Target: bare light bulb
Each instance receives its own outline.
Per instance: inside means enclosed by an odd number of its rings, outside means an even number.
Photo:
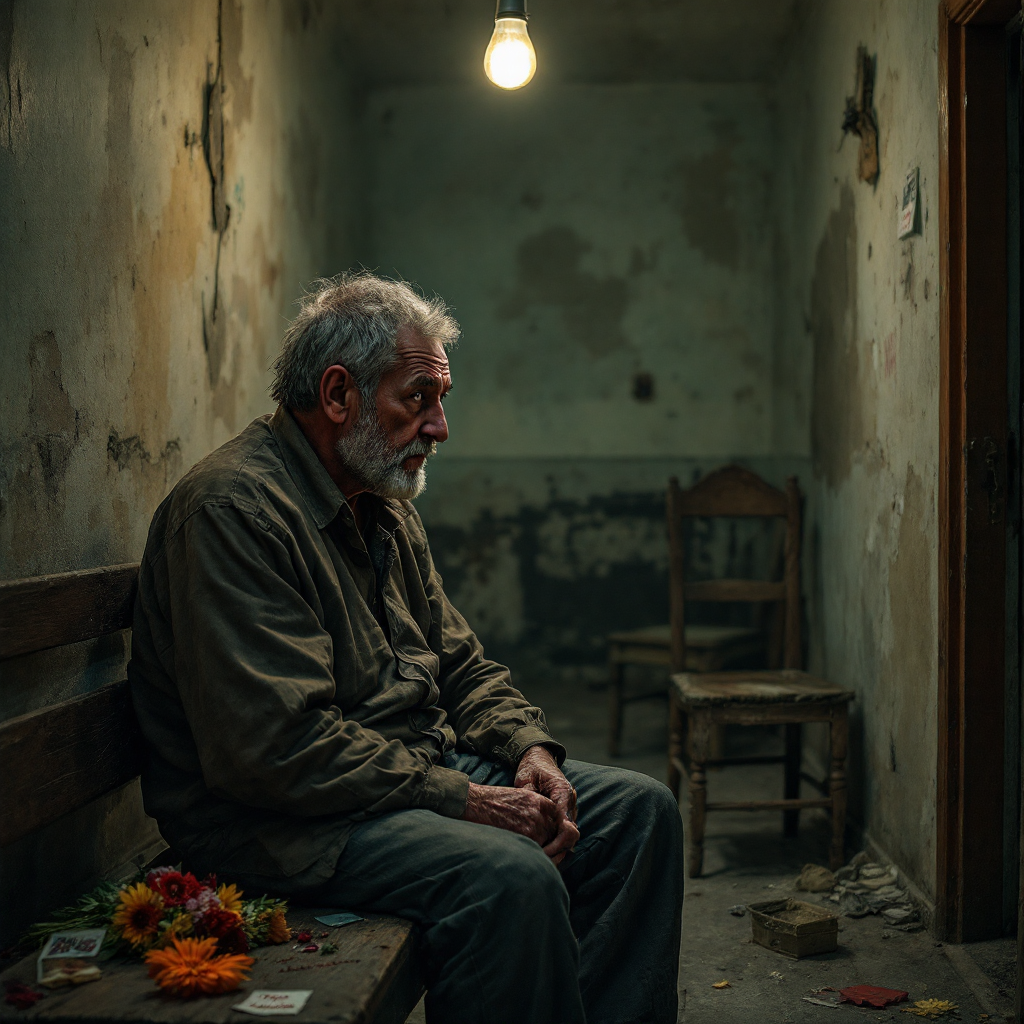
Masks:
[[[484,70],[489,80],[498,87],[508,90],[521,88],[530,82],[536,70],[536,54],[527,29],[527,23],[524,16],[500,16],[496,17],[493,33],[484,56]]]

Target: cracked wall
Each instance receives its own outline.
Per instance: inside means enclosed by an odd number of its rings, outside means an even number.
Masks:
[[[154,508],[185,469],[268,408],[268,371],[293,301],[310,279],[353,262],[349,85],[332,12],[318,3],[193,0],[177,3],[86,2],[74,5],[4,0],[0,4],[0,281],[0,326],[0,579],[138,560]],[[38,907],[50,907],[86,880],[145,852],[155,839],[133,787],[3,851],[4,940]],[[106,682],[123,671],[125,638],[113,637],[92,645],[4,662],[0,714],[18,715]],[[59,871],[46,853],[61,849]]]
[[[807,526],[811,669],[855,691],[850,755],[852,816],[928,895],[934,892],[937,699],[937,535],[939,336],[938,263],[937,6],[929,0],[833,2],[805,5],[786,70],[778,85],[780,282],[778,367],[812,398],[807,422],[813,464],[812,511]],[[856,179],[857,138],[842,139],[840,124],[846,96],[853,93],[857,44],[878,59],[874,103],[878,118],[880,175],[874,187]],[[920,234],[897,241],[899,204],[905,173],[920,167]]]

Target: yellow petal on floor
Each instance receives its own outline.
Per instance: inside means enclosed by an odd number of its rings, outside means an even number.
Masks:
[[[916,1001],[912,1007],[901,1008],[903,1012],[927,1019],[936,1020],[949,1013],[954,1013],[959,1009],[958,1005],[948,1000],[928,999]]]
[[[724,979],[720,981],[712,984],[712,987],[716,989],[723,989],[731,987],[730,982]]]

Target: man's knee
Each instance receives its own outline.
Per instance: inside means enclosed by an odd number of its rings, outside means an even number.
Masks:
[[[556,867],[535,842],[515,834],[495,830],[495,834],[477,848],[464,864],[466,899],[473,900],[472,892],[487,892],[491,903],[497,907],[511,907],[520,912],[529,907],[532,913],[548,910],[568,911],[568,894]]]
[[[682,821],[677,803],[667,786],[649,776],[640,773],[623,771],[616,792],[617,815],[622,824],[625,834],[631,836],[638,846],[652,847],[658,850],[660,856],[670,856],[674,852],[682,853]]]

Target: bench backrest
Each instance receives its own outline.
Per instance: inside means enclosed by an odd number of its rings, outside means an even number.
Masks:
[[[5,792],[4,811],[0,819],[0,845],[6,846],[89,802],[128,783],[140,774],[142,762],[141,740],[126,679],[75,698],[0,723],[0,778]],[[129,564],[0,583],[0,660],[81,642],[130,628],[139,564]]]

